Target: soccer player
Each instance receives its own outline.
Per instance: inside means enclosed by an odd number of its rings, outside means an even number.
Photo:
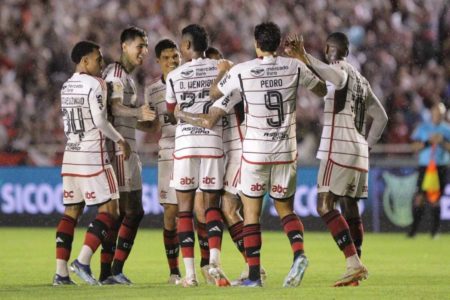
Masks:
[[[120,222],[111,231],[107,240],[103,245],[100,281],[104,284],[129,284],[133,283],[123,274],[123,266],[132,248],[139,225],[144,215],[142,203],[142,180],[141,175],[142,167],[136,148],[135,129],[145,130],[149,129],[141,121],[153,121],[157,115],[146,103],[138,107],[136,86],[130,74],[141,64],[148,53],[148,43],[146,31],[136,27],[128,27],[120,35],[121,51],[120,61],[110,64],[104,72],[104,78],[112,90],[108,100],[113,118],[112,124],[125,138],[131,146],[132,152],[129,159],[125,160],[122,152],[113,143],[112,147],[114,166],[118,181],[120,196],[119,204],[120,212]],[[117,246],[114,251],[117,236],[118,234]],[[110,262],[113,258],[112,268]]]
[[[165,39],[158,42],[155,47],[156,60],[159,65],[162,72],[162,76],[145,88],[145,103],[150,105],[155,108],[161,127],[161,136],[159,140],[158,167],[158,191],[160,204],[164,207],[164,225],[163,236],[167,259],[170,270],[170,274],[168,283],[175,284],[181,279],[178,262],[179,250],[179,243],[176,228],[176,218],[178,211],[178,205],[175,190],[169,186],[173,170],[173,153],[175,141],[175,119],[170,119],[166,111],[166,103],[165,99],[166,87],[166,80],[168,73],[176,68],[180,65],[180,54],[177,45],[171,40]]]
[[[217,286],[230,285],[221,268],[220,256],[223,231],[223,223],[220,210],[220,193],[223,187],[224,157],[221,126],[217,126],[212,129],[201,128],[179,121],[176,131],[174,158],[173,183],[176,191],[179,208],[177,230],[186,271],[186,276],[183,280],[183,285],[189,287],[198,285],[195,271],[193,246],[194,242],[193,212],[195,192],[198,187],[202,190],[206,209],[206,223],[208,234],[208,243],[210,251],[210,267],[209,272],[216,280]],[[210,104],[209,93],[210,86],[217,74],[217,61],[205,58],[204,53],[208,46],[208,34],[202,26],[196,24],[192,24],[182,29],[182,39],[180,49],[182,56],[186,63],[168,74],[167,81],[166,99],[168,111],[172,114],[178,102],[182,111],[195,112],[207,112]]]
[[[229,64],[225,61],[219,64],[219,74],[211,90],[211,97],[217,99],[223,95],[227,96],[237,89],[243,94],[245,109],[245,134],[243,139],[240,189],[244,210],[244,226],[243,231],[245,252],[249,268],[249,278],[242,283],[243,286],[252,287],[262,286],[260,270],[261,229],[260,220],[263,198],[267,192],[274,201],[274,204],[290,242],[294,257],[294,261],[290,270],[284,281],[284,287],[294,287],[299,285],[308,263],[303,246],[303,225],[293,209],[293,203],[296,186],[296,162],[297,154],[296,131],[296,112],[297,90],[300,85],[323,97],[326,93],[326,85],[318,78],[301,62],[295,59],[276,56],[276,51],[280,44],[281,36],[279,27],[270,21],[256,26],[254,32],[256,54],[258,58],[235,65],[226,73]]]
[[[221,119],[223,127],[223,144],[225,156],[224,192],[222,196],[221,209],[229,230],[232,239],[238,249],[245,258],[242,230],[243,230],[243,219],[239,212],[242,205],[238,195],[238,187],[242,150],[241,134],[240,127],[242,123],[244,114],[241,95],[237,89],[231,96],[215,101],[209,110],[207,114],[197,114],[176,110],[176,117],[184,121],[193,125],[210,129],[213,128]],[[223,56],[217,48],[209,47],[205,52],[206,57],[218,60],[223,59]],[[248,264],[247,269],[243,271],[238,281],[232,284],[239,284],[244,280],[248,278]],[[265,276],[265,272],[262,268],[263,275]]]
[[[444,103],[437,103],[431,107],[431,121],[421,123],[414,131],[411,138],[414,142],[413,149],[419,152],[419,160],[417,189],[413,204],[413,222],[407,236],[412,237],[416,235],[420,222],[424,213],[426,200],[429,202],[432,210],[433,222],[431,228],[431,236],[435,238],[439,230],[441,210],[440,205],[440,199],[444,192],[446,184],[446,178],[447,168],[450,163],[450,124],[445,121],[445,115],[446,109]],[[426,171],[431,159],[435,160],[439,181],[440,193],[433,197],[429,197],[426,191],[423,190],[422,185]]]
[[[349,51],[349,42],[346,35],[336,31],[328,36],[325,51],[325,57],[330,64],[326,64],[306,53],[303,46],[303,39],[293,36],[288,39],[287,52],[301,60],[310,67],[322,78],[328,82],[328,93],[325,98],[323,131],[317,157],[320,161],[318,177],[318,194],[317,211],[327,226],[338,246],[345,255],[347,269],[344,275],[335,282],[335,286],[358,285],[361,280],[367,278],[368,272],[359,257],[358,250],[361,246],[363,238],[363,226],[357,203],[360,198],[367,198],[368,189],[369,150],[379,140],[388,120],[386,113],[380,102],[371,89],[369,82],[351,65],[345,59]],[[366,139],[366,116],[374,118]],[[339,201],[343,204],[344,216],[335,208]]]
[[[127,159],[130,153],[130,147],[125,139],[113,127],[107,120],[106,95],[106,83],[100,78],[103,60],[99,45],[89,41],[80,41],[72,48],[71,59],[76,65],[75,73],[64,84],[61,91],[61,106],[64,124],[64,131],[67,137],[67,141],[62,165],[64,214],[57,227],[56,238],[56,273],[53,280],[53,285],[61,285],[74,284],[69,275],[67,263],[70,257],[74,232],[78,217],[82,214],[84,206],[98,206],[98,212],[95,220],[90,223],[85,238],[84,244],[78,257],[71,265],[74,272],[90,285],[98,285],[97,280],[93,277],[90,267],[91,257],[103,240],[119,215],[118,208],[118,189],[116,177],[110,164],[105,145],[105,137],[116,142]]]

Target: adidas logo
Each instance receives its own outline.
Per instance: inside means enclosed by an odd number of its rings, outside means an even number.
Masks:
[[[260,254],[260,250],[257,250],[251,253],[253,255]]]
[[[211,231],[216,231],[221,232],[221,229],[217,226],[215,226],[210,229],[208,230]]]
[[[299,234],[297,234],[293,236],[292,239],[298,239],[302,240],[303,239],[301,235]]]
[[[62,238],[58,237],[56,239],[56,243],[63,243],[64,241]]]
[[[185,239],[181,242],[184,243],[192,243],[195,241],[190,237],[189,237]]]

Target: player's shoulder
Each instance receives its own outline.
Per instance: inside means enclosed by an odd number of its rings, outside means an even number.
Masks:
[[[81,77],[80,75],[81,80],[92,86],[93,89],[98,89],[96,88],[101,87],[102,90],[106,90],[106,85],[105,80],[104,80],[100,77],[99,77],[84,73],[80,73]]]
[[[122,80],[126,75],[126,72],[123,67],[119,62],[113,62],[106,67],[103,73],[103,78],[104,78],[108,81],[116,79]]]

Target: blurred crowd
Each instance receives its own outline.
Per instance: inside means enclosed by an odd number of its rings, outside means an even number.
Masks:
[[[89,39],[101,44],[106,63],[118,59],[120,52],[119,34],[127,25],[136,25],[145,29],[149,35],[150,54],[144,65],[135,74],[141,93],[146,83],[160,74],[152,49],[160,38],[171,38],[179,42],[181,28],[191,23],[201,23],[209,32],[212,45],[220,49],[228,59],[238,62],[254,57],[253,34],[254,25],[271,19],[281,27],[283,34],[303,33],[307,51],[322,58],[323,45],[328,34],[338,30],[348,33],[351,44],[350,59],[368,79],[387,110],[391,120],[381,142],[388,143],[409,143],[410,135],[417,123],[427,117],[427,110],[433,103],[441,101],[448,107],[450,103],[450,2],[446,0],[259,0],[252,1],[238,0],[132,0],[1,0],[0,5],[0,165],[19,164],[51,165],[59,162],[65,141],[60,113],[59,94],[61,84],[73,73],[74,67],[69,58],[70,49],[80,39]],[[299,158],[305,161],[313,160],[321,132],[322,101],[305,92],[300,92],[298,100],[298,126]],[[157,137],[143,136],[143,147],[157,140]]]

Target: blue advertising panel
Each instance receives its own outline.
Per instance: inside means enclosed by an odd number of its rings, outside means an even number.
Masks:
[[[0,226],[53,226],[58,222],[60,214],[65,210],[62,204],[62,187],[60,173],[60,168],[11,167],[12,168],[0,168]],[[397,231],[404,230],[412,222],[411,207],[411,200],[414,192],[417,176],[413,168],[372,168],[369,177],[369,198],[359,202],[360,210],[362,214],[366,231]],[[326,230],[316,211],[317,192],[316,181],[318,169],[314,167],[299,167],[297,175],[297,189],[294,205],[295,212],[301,217],[306,230]],[[144,167],[143,172],[143,204],[146,215],[141,225],[149,227],[161,227],[163,208],[158,202],[157,179],[157,167]],[[271,199],[265,198],[262,224],[265,229],[282,229]],[[443,221],[443,230],[448,230],[450,226],[450,184],[446,184],[446,194],[441,198],[441,217]],[[94,213],[96,209],[88,209],[86,215],[80,219],[80,224],[86,224]]]

